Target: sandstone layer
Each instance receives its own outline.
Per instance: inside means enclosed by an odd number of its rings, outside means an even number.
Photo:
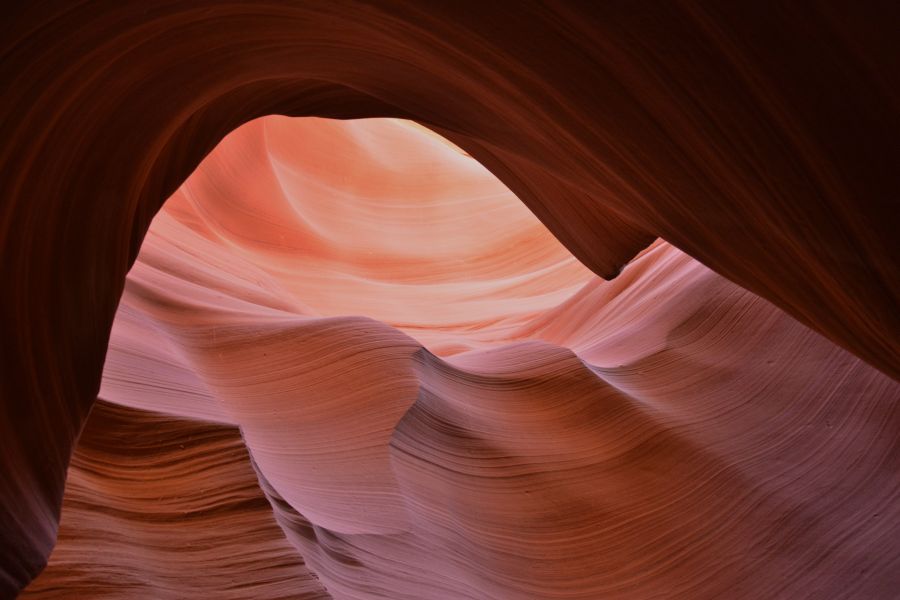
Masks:
[[[111,336],[100,397],[76,451],[64,503],[60,543],[25,597],[240,597],[441,599],[628,598],[890,598],[900,584],[900,485],[897,449],[900,385],[757,296],[736,286],[660,239],[608,283],[581,266],[515,197],[472,158],[425,129],[398,120],[333,121],[272,117],[251,122],[226,138],[157,214],[128,278]]]
[[[76,515],[57,552],[82,558],[77,544],[106,545],[108,554],[84,557],[89,579],[52,568],[45,575],[128,595],[103,583],[126,571],[155,595],[202,595],[203,582],[180,588],[178,570],[153,548],[169,509],[151,501],[153,486],[121,489],[127,474],[154,469],[164,489],[184,488],[181,505],[209,553],[235,559],[233,586],[260,584],[259,595],[322,594],[351,598],[720,597],[894,597],[897,570],[897,411],[900,341],[896,144],[900,131],[896,2],[607,4],[502,6],[492,3],[115,1],[11,3],[0,20],[0,198],[0,369],[0,596],[13,596],[40,573],[56,542],[67,470],[71,479],[65,513]],[[242,205],[252,178],[223,171],[204,182],[205,166],[183,183],[226,134],[248,137],[270,116],[407,119],[373,126],[372,139],[344,138],[336,124],[299,125],[314,142],[300,151],[276,134],[247,142],[242,169],[266,155],[267,183],[298,204]],[[360,156],[396,129],[423,137],[422,153],[394,163],[400,144],[346,187],[326,149],[355,147]],[[385,174],[437,158],[462,176],[421,178],[427,197],[418,221],[399,197],[394,212],[372,208],[394,182]],[[158,451],[121,448],[118,428],[162,432]],[[221,539],[204,506],[242,520],[230,547]],[[494,219],[474,218],[505,194],[523,203]],[[210,436],[194,453],[163,458],[177,439]],[[363,203],[347,229],[336,190]],[[202,216],[192,195],[220,199],[223,184],[233,185],[231,202],[213,202]],[[454,239],[441,224],[455,219],[469,232]],[[125,552],[113,532],[146,540]],[[197,495],[211,476],[224,496]],[[38,579],[29,593],[64,592]],[[562,245],[527,220],[526,206]],[[160,233],[146,234],[155,215]]]

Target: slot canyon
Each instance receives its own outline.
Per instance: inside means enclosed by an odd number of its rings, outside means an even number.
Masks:
[[[0,353],[0,598],[404,600],[894,599],[900,597],[900,70],[900,4],[889,2],[471,2],[227,0],[53,0],[4,4],[0,41],[0,190]]]

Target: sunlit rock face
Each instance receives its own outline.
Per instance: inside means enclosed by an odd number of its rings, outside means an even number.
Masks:
[[[24,597],[401,599],[892,598],[900,584],[900,461],[897,450],[899,384],[795,320],[771,304],[728,281],[662,240],[652,243],[613,282],[600,279],[576,261],[512,193],[472,157],[423,127],[397,119],[339,121],[269,117],[250,122],[227,137],[157,214],[130,274],[113,325],[100,394],[70,467],[58,543],[45,570],[25,592]]]
[[[492,339],[505,339],[516,325],[570,297],[592,276],[503,184],[472,158],[437,135],[413,123],[395,120],[340,121],[270,117],[249,123],[228,137],[169,201],[155,222],[141,262],[158,267],[168,253],[192,248],[210,278],[233,273],[221,284],[230,290],[228,280],[236,276],[247,288],[268,291],[271,306],[309,316],[365,315],[410,333],[438,353],[452,353]],[[135,268],[131,280],[153,281],[152,269]]]

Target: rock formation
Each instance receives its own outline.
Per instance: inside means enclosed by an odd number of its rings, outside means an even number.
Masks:
[[[11,5],[2,24],[0,265],[6,286],[0,304],[3,423],[0,427],[0,596],[222,598],[893,598],[900,587],[900,455],[898,451],[900,347],[897,252],[898,10],[892,3],[581,5],[372,2],[100,2]],[[273,115],[366,120],[290,119]]]

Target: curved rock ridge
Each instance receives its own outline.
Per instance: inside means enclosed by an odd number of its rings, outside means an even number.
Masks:
[[[113,597],[204,597],[204,590],[227,597],[390,599],[803,598],[893,598],[900,580],[899,384],[760,298],[659,239],[608,282],[584,273],[501,186],[459,150],[411,124],[394,120],[337,122],[274,117],[251,122],[224,140],[158,214],[129,276],[112,332],[100,398],[76,454],[63,507],[61,538],[48,567],[24,594],[48,598],[75,590]],[[423,248],[422,231],[399,226],[422,210],[435,238]],[[518,261],[494,250],[496,239],[526,239]],[[473,194],[497,219],[454,212]],[[403,302],[419,320],[390,321],[396,304]],[[225,556],[230,570],[210,570],[199,580],[195,570]],[[274,531],[259,503],[261,488],[282,531]],[[384,320],[343,314],[370,304]],[[416,304],[416,288],[434,288],[434,297]],[[492,228],[488,239],[470,234],[477,227]],[[248,454],[260,487],[250,484]],[[369,144],[376,135],[393,151]],[[455,306],[439,311],[435,297]],[[443,271],[429,274],[429,260]]]
[[[254,598],[324,600],[330,597],[281,535],[259,486],[237,428],[184,420],[98,401],[82,434],[68,474],[61,529],[51,566],[24,591],[22,598],[210,598],[239,599]]]

